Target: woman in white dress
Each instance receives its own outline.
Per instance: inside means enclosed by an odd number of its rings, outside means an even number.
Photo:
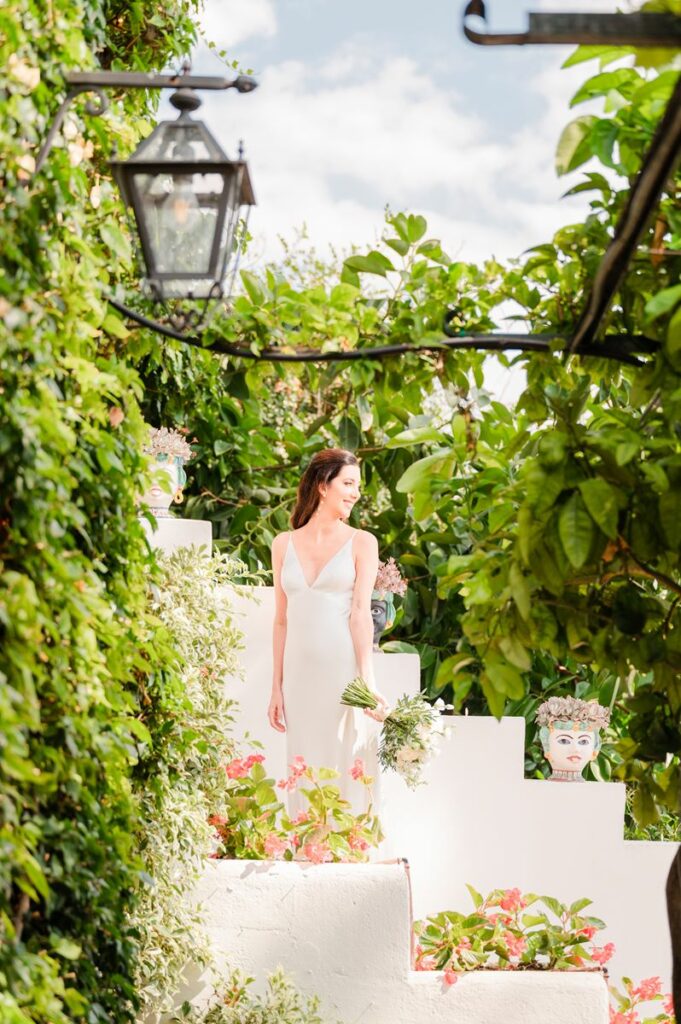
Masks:
[[[368,774],[378,777],[376,755],[381,709],[374,713],[345,708],[339,703],[343,689],[358,674],[375,690],[371,598],[378,566],[378,541],[368,532],[351,528],[346,522],[360,494],[360,470],[355,455],[340,449],[326,449],[315,454],[300,481],[296,504],[291,520],[293,531],[278,535],[271,546],[275,595],[275,615],[273,633],[273,685],[268,714],[271,727],[287,735],[288,764],[301,755],[311,767],[330,767],[340,772],[339,787],[356,811],[365,810],[362,788],[348,776],[355,758],[362,758]],[[288,803],[292,814],[304,808],[293,792]]]

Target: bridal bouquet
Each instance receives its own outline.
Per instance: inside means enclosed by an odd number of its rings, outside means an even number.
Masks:
[[[453,707],[438,699],[433,706],[420,694],[413,696],[402,696],[387,714],[383,722],[378,754],[379,762],[383,768],[394,770],[403,778],[410,789],[420,785],[422,768],[436,751],[438,742],[446,731],[441,718],[441,711]],[[345,689],[341,697],[341,704],[349,707],[376,710],[380,704],[377,697],[361,677],[357,677]]]

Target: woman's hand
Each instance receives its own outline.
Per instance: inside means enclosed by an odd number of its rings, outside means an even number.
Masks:
[[[387,700],[380,694],[375,692],[375,696],[378,701],[378,706],[374,709],[365,708],[364,713],[369,717],[375,721],[382,723],[388,715],[390,709]]]
[[[272,728],[279,732],[285,732],[285,717],[283,696],[283,692],[279,689],[273,689],[268,711],[268,719]]]

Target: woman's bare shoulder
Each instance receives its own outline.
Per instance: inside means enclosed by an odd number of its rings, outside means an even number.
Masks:
[[[355,543],[358,548],[367,552],[378,552],[378,542],[374,535],[368,531],[364,530],[358,529],[355,536]]]
[[[272,552],[277,553],[281,551],[286,547],[287,541],[290,535],[290,531],[285,531],[275,536],[272,542]]]

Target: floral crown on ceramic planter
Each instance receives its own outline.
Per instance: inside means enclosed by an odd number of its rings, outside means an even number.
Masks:
[[[610,720],[610,709],[600,704],[595,700],[586,701],[572,696],[566,697],[551,697],[537,708],[536,721],[539,726],[550,726],[557,722],[572,722],[582,724],[593,729],[606,728]]]

